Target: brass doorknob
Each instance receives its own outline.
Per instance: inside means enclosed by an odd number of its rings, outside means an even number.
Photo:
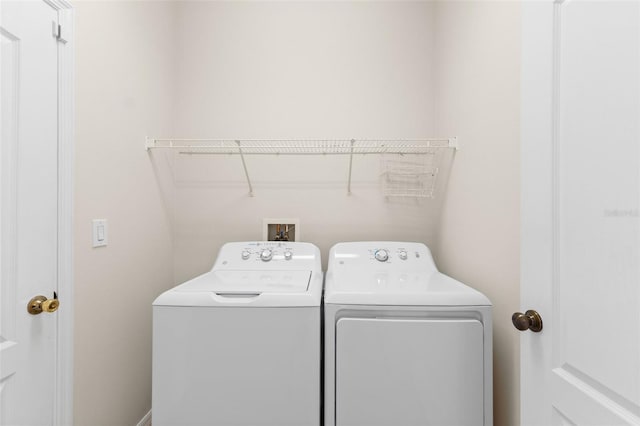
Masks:
[[[543,328],[543,324],[541,316],[534,310],[527,310],[524,314],[519,312],[514,313],[512,316],[512,322],[515,327],[516,328],[521,331],[531,330],[533,332],[540,332]]]
[[[57,310],[59,306],[59,300],[55,291],[53,299],[48,299],[47,297],[40,295],[34,297],[28,302],[27,309],[28,312],[33,315],[37,315],[43,312],[53,313]]]

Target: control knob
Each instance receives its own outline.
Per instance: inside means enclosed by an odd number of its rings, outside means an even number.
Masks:
[[[400,251],[398,255],[401,260],[407,260],[408,256],[406,251],[402,250],[404,251]]]
[[[285,250],[284,255],[285,260],[291,260],[292,258],[292,252],[290,251],[286,251]]]
[[[264,249],[260,254],[260,257],[262,261],[270,261],[272,258],[273,254],[272,250],[268,249]]]
[[[384,262],[388,260],[388,253],[386,250],[382,249],[375,251],[375,256],[376,260],[381,261],[379,262]]]
[[[249,251],[245,250],[243,250],[241,254],[242,259],[245,260],[249,259],[251,253]]]

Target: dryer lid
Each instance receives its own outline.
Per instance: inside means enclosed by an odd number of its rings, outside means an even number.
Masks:
[[[395,271],[374,271],[350,270],[348,271],[330,271],[327,275],[325,294],[325,303],[336,304],[413,306],[491,306],[489,299],[481,293],[439,272],[420,273],[422,272],[407,273]]]
[[[412,242],[368,241],[339,243],[333,246],[330,252],[325,289],[325,302],[333,304],[411,306],[491,306],[490,301],[481,293],[437,271],[429,248],[425,244]]]

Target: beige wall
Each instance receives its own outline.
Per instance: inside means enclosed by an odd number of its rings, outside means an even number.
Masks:
[[[175,109],[176,137],[259,138],[404,138],[433,136],[433,4],[428,2],[179,2],[175,32],[178,44]],[[220,246],[226,241],[261,239],[263,217],[298,217],[303,239],[319,245],[325,259],[331,246],[338,241],[379,239],[434,242],[439,201],[385,199],[380,190],[380,157],[355,158],[353,195],[346,196],[348,158],[247,157],[248,168],[255,185],[255,197],[248,196],[239,157],[180,157],[174,158],[175,197],[175,269],[176,283],[210,269]]]
[[[517,2],[469,1],[444,2],[437,2],[435,14],[436,30],[436,121],[438,133],[458,135],[462,146],[454,161],[444,203],[436,253],[437,261],[441,270],[487,294],[494,304],[494,410],[496,426],[519,424],[519,335],[511,324],[511,315],[519,306],[519,128],[520,6]]]
[[[377,239],[422,241],[433,247],[440,269],[486,293],[495,304],[495,426],[518,424],[518,336],[510,327],[510,314],[519,304],[518,257],[519,5],[507,2],[208,2],[78,1],[77,12],[76,257],[75,420],[77,425],[135,425],[150,408],[151,302],[162,290],[210,268],[220,246],[226,241],[260,239],[263,217],[299,217],[303,239],[318,244],[326,260],[329,247],[337,241]],[[431,200],[384,199],[380,191],[380,157],[355,159],[353,195],[346,196],[347,161],[343,158],[248,157],[256,197],[249,197],[238,157],[192,157],[144,151],[141,144],[145,136],[262,138],[459,136],[462,146],[453,163],[448,191]],[[109,247],[91,249],[90,221],[94,218],[109,219]]]
[[[75,2],[77,31],[76,97],[77,103],[75,181],[75,359],[74,419],[76,425],[135,425],[150,409],[151,357],[151,302],[158,293],[172,285],[172,251],[170,223],[164,209],[152,166],[143,147],[146,134],[171,133],[170,91],[173,81],[172,41],[173,5],[169,3],[129,2],[82,2]],[[109,220],[109,246],[100,248],[91,248],[91,221],[95,217]]]

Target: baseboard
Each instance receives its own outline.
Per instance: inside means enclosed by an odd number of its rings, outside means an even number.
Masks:
[[[150,409],[149,412],[138,422],[137,426],[151,426],[151,423],[152,413]]]

